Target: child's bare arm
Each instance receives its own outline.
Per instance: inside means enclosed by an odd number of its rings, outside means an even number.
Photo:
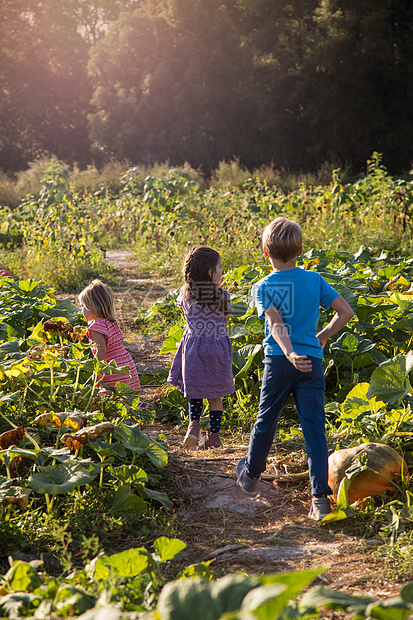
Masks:
[[[90,335],[93,340],[96,344],[98,348],[98,350],[96,356],[99,361],[105,361],[106,357],[107,348],[105,339],[103,335],[103,334],[91,330]]]
[[[307,359],[307,355],[299,355],[294,352],[290,338],[284,323],[279,313],[275,307],[271,307],[265,310],[265,315],[268,321],[269,328],[274,339],[280,347],[284,354],[294,367],[303,372],[311,372],[312,368],[311,361]]]
[[[230,313],[227,313],[224,315],[225,319],[225,325],[228,326],[230,318]]]
[[[320,331],[317,335],[318,340],[323,347],[329,338],[346,325],[349,320],[353,317],[354,313],[350,306],[340,294],[339,296],[335,298],[330,307],[336,312],[327,326]]]

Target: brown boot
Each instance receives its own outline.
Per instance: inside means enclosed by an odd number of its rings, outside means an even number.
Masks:
[[[201,425],[198,421],[191,420],[188,427],[183,443],[185,447],[197,448],[199,440],[201,431]]]
[[[209,433],[200,443],[198,447],[198,450],[204,450],[208,449],[219,448],[223,445],[221,441],[219,432],[215,433]]]

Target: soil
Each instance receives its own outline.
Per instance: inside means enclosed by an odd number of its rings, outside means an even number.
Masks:
[[[252,498],[244,494],[236,485],[235,468],[239,459],[247,454],[249,435],[235,437],[223,431],[223,449],[200,451],[186,449],[181,445],[186,428],[157,423],[143,429],[155,438],[162,432],[168,445],[170,469],[175,479],[178,498],[175,509],[174,534],[187,543],[187,548],[181,555],[182,566],[211,560],[214,573],[219,576],[228,572],[243,571],[253,574],[292,571],[323,567],[324,571],[317,579],[315,583],[356,595],[371,595],[381,599],[397,595],[402,585],[413,580],[412,568],[400,575],[390,559],[380,556],[381,539],[365,538],[362,526],[350,530],[346,521],[330,526],[321,525],[308,518],[310,499],[307,475],[294,477],[290,474],[306,471],[305,453],[294,451],[270,455],[270,466],[260,484],[259,494]],[[139,373],[150,373],[168,366],[172,357],[158,354],[163,340],[141,334],[134,320],[140,308],[149,308],[154,301],[168,292],[168,285],[143,275],[143,270],[131,252],[107,252],[107,258],[114,268],[118,284],[114,288],[119,319],[126,343],[136,362]],[[142,397],[146,400],[156,400],[165,388],[144,389]],[[337,612],[326,612],[326,617],[337,617]]]

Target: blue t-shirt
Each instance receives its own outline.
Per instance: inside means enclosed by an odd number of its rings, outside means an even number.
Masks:
[[[264,318],[265,310],[271,307],[275,307],[283,320],[289,335],[294,351],[301,355],[308,355],[323,359],[323,350],[317,338],[320,307],[327,309],[339,294],[322,277],[318,272],[305,270],[298,267],[287,270],[274,271],[252,286],[252,294],[257,310],[259,318]],[[266,355],[285,355],[272,336],[266,318],[265,325],[264,350]]]

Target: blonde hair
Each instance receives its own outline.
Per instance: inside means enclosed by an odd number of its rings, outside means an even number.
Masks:
[[[268,253],[271,258],[279,260],[285,263],[299,255],[302,249],[302,232],[299,225],[295,221],[287,219],[283,217],[278,217],[265,228],[262,239],[264,248]]]
[[[87,286],[79,295],[79,302],[96,315],[97,318],[106,319],[115,323],[116,319],[113,296],[111,290],[99,280],[95,279],[92,283]]]

